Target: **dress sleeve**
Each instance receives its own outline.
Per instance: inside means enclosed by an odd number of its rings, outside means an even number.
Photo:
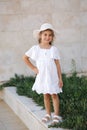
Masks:
[[[36,46],[32,46],[26,53],[25,51],[25,55],[29,57],[33,60],[36,60],[37,59],[37,55],[36,50],[37,52]]]
[[[57,47],[53,46],[51,56],[51,58],[60,60],[60,56],[59,51]]]

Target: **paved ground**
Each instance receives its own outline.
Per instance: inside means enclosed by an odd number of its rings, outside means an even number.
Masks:
[[[0,130],[29,130],[24,124],[14,113],[9,107],[3,100],[0,100]]]

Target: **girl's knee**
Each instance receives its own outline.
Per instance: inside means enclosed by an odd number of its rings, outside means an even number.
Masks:
[[[58,97],[58,95],[56,94],[52,94],[52,99],[57,99]]]
[[[46,100],[50,99],[50,94],[44,94],[44,99]]]

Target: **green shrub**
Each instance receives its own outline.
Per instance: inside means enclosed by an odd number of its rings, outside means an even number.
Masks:
[[[61,114],[63,117],[63,123],[60,124],[55,127],[61,126],[65,128],[69,128],[75,130],[86,130],[87,128],[87,118],[86,120],[87,116],[87,77],[77,77],[75,72],[71,77],[65,77],[67,76],[63,75],[63,80],[64,84],[63,89],[63,93],[58,95],[60,96],[60,110]]]
[[[60,114],[63,118],[63,122],[59,124],[52,126],[51,125],[48,127],[57,127],[68,128],[74,130],[86,130],[87,128],[87,77],[84,76],[80,77],[77,76],[76,73],[73,73],[73,75],[69,77],[68,77],[64,74],[62,74],[63,78],[64,85],[63,88],[63,93],[59,94],[60,102]],[[16,86],[17,88],[17,92],[19,95],[23,95],[27,96],[31,98],[39,105],[44,106],[43,101],[43,96],[42,94],[38,95],[35,91],[32,91],[32,86],[35,80],[35,78],[33,77],[24,77],[23,75],[19,76],[16,74],[14,78],[12,78],[6,83],[0,86],[0,88],[2,88],[8,86]],[[51,105],[52,109],[54,108]]]

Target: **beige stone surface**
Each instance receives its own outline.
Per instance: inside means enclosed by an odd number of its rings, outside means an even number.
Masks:
[[[2,100],[0,98],[0,130],[29,130],[25,125],[19,118],[20,117],[16,116],[9,106]]]
[[[66,12],[70,11],[68,12],[73,11],[79,11],[80,9],[80,0],[53,0],[55,1],[52,0],[52,4],[53,6],[51,7],[54,7],[53,10],[54,11],[57,13],[57,10],[61,12],[64,11],[65,12],[66,10]]]
[[[80,0],[80,10],[83,11],[87,11],[87,0]]]
[[[9,14],[7,15],[12,14],[17,14],[21,13],[20,10],[20,0],[0,0],[0,14]]]
[[[40,25],[44,23],[44,22],[48,22],[52,23],[54,27],[57,31],[58,33],[55,40],[54,44],[58,47],[61,55],[61,60],[62,72],[65,73],[71,73],[72,71],[72,60],[74,60],[76,68],[76,71],[80,73],[83,72],[83,73],[87,73],[86,60],[87,62],[87,9],[87,0],[35,0],[0,0],[0,81],[8,80],[10,77],[14,76],[15,73],[19,74],[30,75],[34,75],[32,71],[27,67],[26,66],[23,61],[22,58],[24,54],[32,45],[37,44],[37,42],[33,37],[33,30],[35,29],[39,29]]]

